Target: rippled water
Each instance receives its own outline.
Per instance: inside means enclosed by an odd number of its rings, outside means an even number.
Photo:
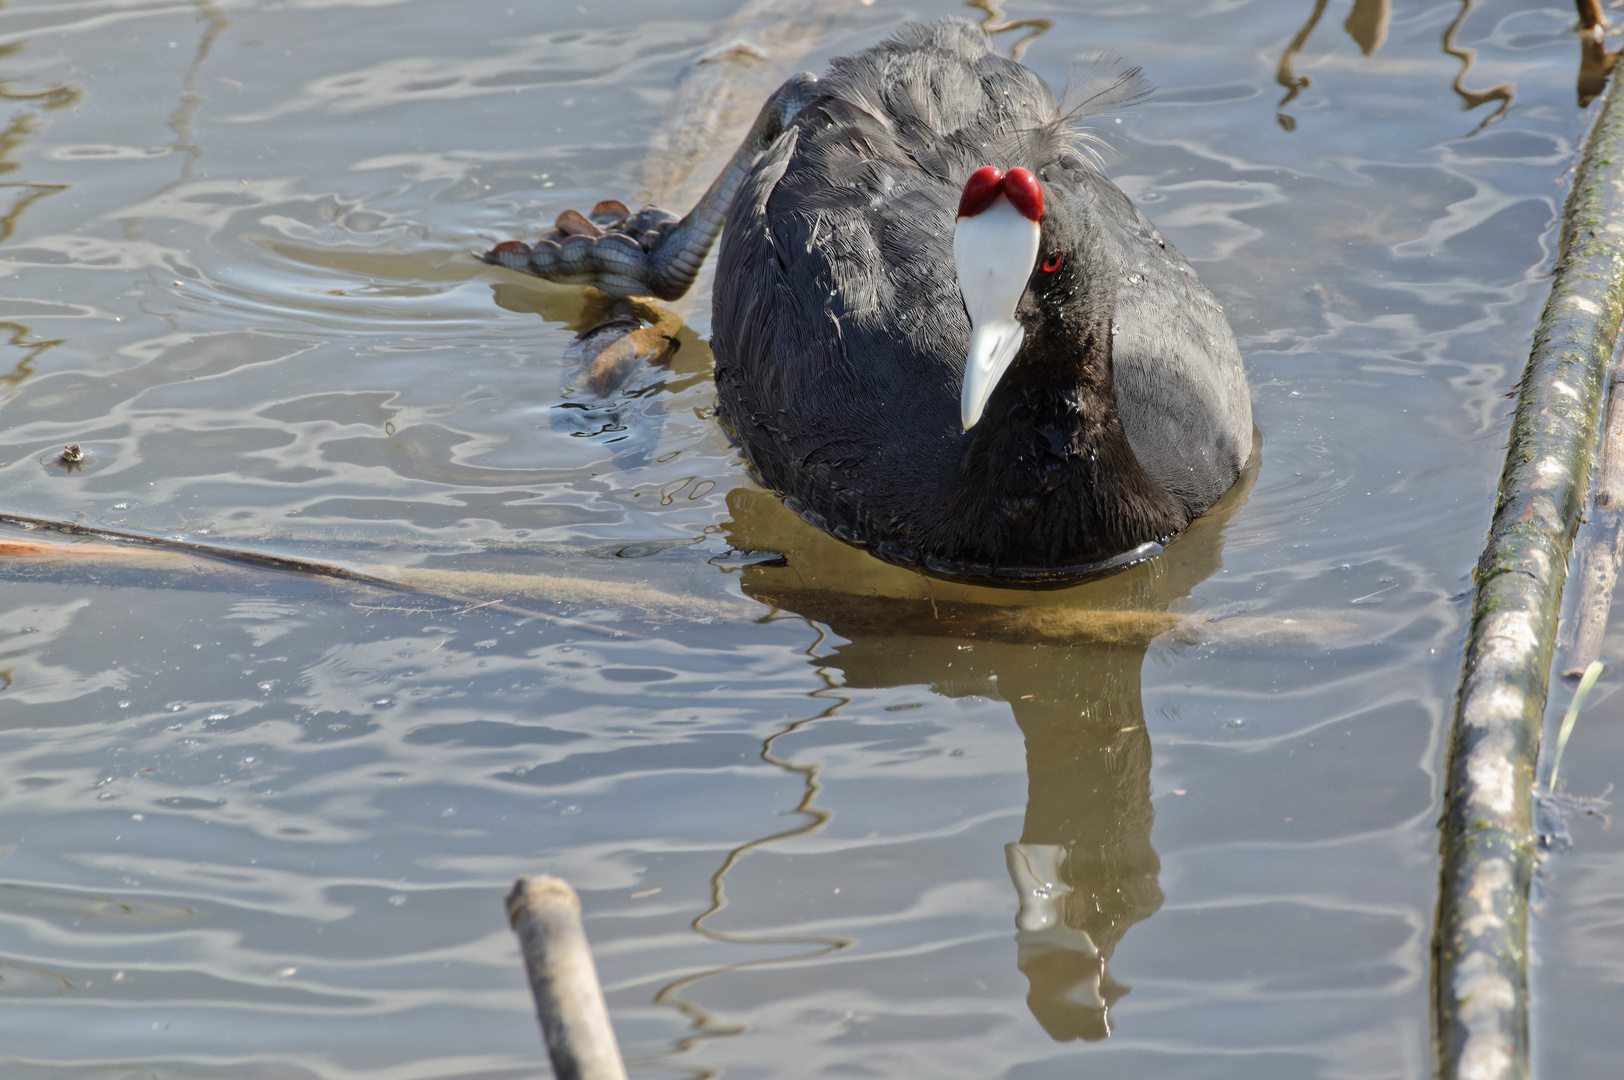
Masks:
[[[1565,174],[1588,116],[1575,108],[1572,7],[1479,3],[1443,45],[1461,3],[1398,3],[1372,56],[1378,2],[1326,5],[1281,78],[1311,78],[1285,105],[1276,69],[1314,3],[1006,5],[1005,17],[1050,19],[1024,59],[1057,85],[1076,56],[1110,48],[1143,65],[1162,94],[1112,128],[1110,172],[1191,258],[1227,308],[1248,362],[1262,442],[1255,477],[1153,565],[1065,593],[1015,596],[918,580],[814,534],[748,480],[710,416],[707,294],[681,304],[676,354],[600,397],[581,373],[573,338],[607,313],[584,294],[479,265],[467,253],[609,195],[634,200],[672,88],[737,6],[730,0],[555,2],[56,0],[0,7],[0,424],[1,509],[417,576],[454,600],[156,555],[7,561],[0,603],[0,1061],[8,1078],[528,1077],[545,1068],[501,894],[517,873],[558,872],[580,888],[619,1035],[638,1076],[1424,1077],[1442,740],[1458,670],[1470,572],[1487,527],[1513,387],[1545,292]],[[1609,1076],[1624,975],[1624,844],[1591,821],[1574,822],[1575,849],[1546,864],[1535,1040],[1549,1076]],[[1604,678],[1563,766],[1574,791],[1600,793],[1624,758]],[[803,64],[873,43],[904,20],[967,11],[950,1],[843,7]],[[90,456],[73,472],[53,460],[72,441]],[[1468,112],[1462,91],[1515,87]]]

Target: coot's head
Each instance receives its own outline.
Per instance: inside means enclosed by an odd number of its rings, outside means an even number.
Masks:
[[[954,235],[954,253],[958,282],[972,330],[961,396],[961,422],[966,431],[974,427],[1033,329],[1043,324],[1068,324],[1066,307],[1078,308],[1068,328],[1080,334],[1085,328],[1084,311],[1092,306],[1078,286],[1078,234],[1086,231],[1086,222],[1070,220],[1081,207],[1064,198],[1045,200],[1045,185],[1029,170],[1017,167],[1006,172],[987,165],[971,174],[962,193]]]

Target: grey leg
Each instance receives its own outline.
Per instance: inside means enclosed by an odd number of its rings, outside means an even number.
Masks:
[[[816,93],[817,79],[804,72],[788,80],[767,101],[739,149],[696,206],[683,219],[652,205],[634,213],[617,200],[600,201],[589,216],[569,209],[558,218],[553,231],[531,245],[518,241],[502,242],[481,257],[485,262],[514,268],[555,282],[592,285],[614,296],[651,296],[670,301],[687,292],[721,228],[737,191],[758,156],[778,138]]]

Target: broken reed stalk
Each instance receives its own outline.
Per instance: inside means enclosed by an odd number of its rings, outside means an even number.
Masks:
[[[1567,560],[1590,474],[1605,378],[1624,310],[1624,97],[1615,80],[1594,126],[1565,212],[1556,276],[1521,383],[1493,522],[1478,566],[1473,614],[1451,737],[1441,841],[1442,871],[1434,954],[1435,1041],[1442,1080],[1520,1080],[1528,1076],[1527,902],[1534,857],[1533,784]]]
[[[1580,546],[1578,562],[1580,592],[1574,611],[1576,628],[1563,673],[1568,676],[1580,676],[1599,658],[1624,547],[1624,382],[1615,375],[1609,395],[1600,480],[1594,498],[1588,534]]]
[[[509,922],[520,941],[540,1023],[557,1080],[628,1080],[582,924],[580,900],[574,890],[560,878],[544,876],[518,878],[506,899]]]

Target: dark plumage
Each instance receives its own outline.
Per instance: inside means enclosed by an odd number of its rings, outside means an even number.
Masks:
[[[891,560],[950,576],[990,576],[1034,583],[1087,576],[1093,564],[1179,532],[1233,484],[1251,447],[1251,414],[1239,353],[1219,307],[1178,252],[1079,151],[1073,124],[1035,73],[992,52],[982,31],[960,19],[912,26],[878,47],[836,61],[791,126],[757,161],[727,214],[714,293],[713,342],[720,409],[760,478],[818,526]],[[1059,272],[1035,275],[1017,311],[1026,341],[974,428],[961,430],[958,399],[971,328],[953,271],[953,227],[960,193],[970,173],[987,164],[1036,172],[1046,194],[1040,251],[1065,253]],[[1133,74],[1112,81],[1094,105],[1109,108],[1138,89]]]
[[[1076,581],[1152,555],[1232,486],[1251,448],[1251,412],[1239,353],[1221,310],[1185,260],[1090,160],[1079,119],[1123,104],[1142,93],[1137,72],[1101,72],[1079,107],[1064,109],[1034,72],[993,52],[984,34],[967,20],[949,19],[933,25],[911,25],[877,47],[835,61],[824,80],[801,75],[774,95],[731,170],[682,223],[648,210],[600,239],[560,232],[535,246],[503,244],[486,258],[552,277],[579,281],[600,260],[599,281],[637,271],[649,292],[680,295],[727,209],[714,291],[713,337],[719,409],[757,475],[810,522],[885,559],[942,576],[1038,585]],[[972,326],[955,272],[955,220],[967,179],[982,166],[1032,171],[1043,189],[1039,255],[1014,314],[1025,340],[968,431],[959,412]]]

